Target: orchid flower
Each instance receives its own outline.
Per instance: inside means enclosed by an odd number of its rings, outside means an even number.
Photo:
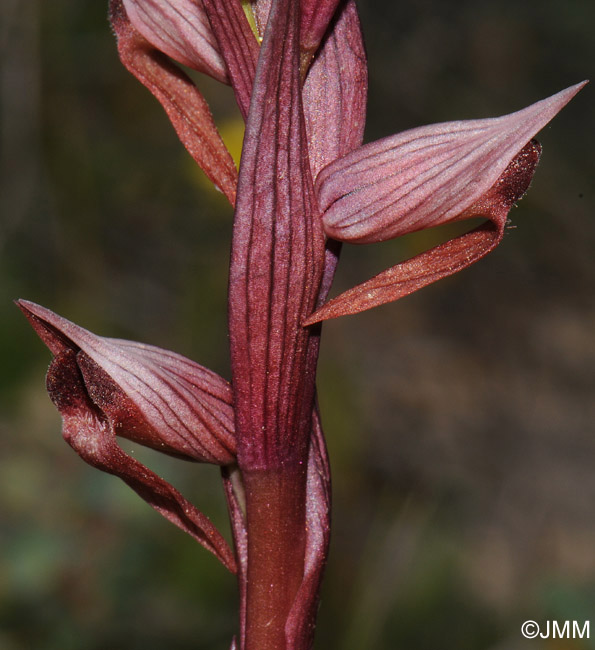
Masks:
[[[391,302],[474,263],[501,242],[509,211],[528,189],[542,150],[533,138],[585,84],[578,84],[504,117],[442,123],[413,129],[363,145],[367,83],[367,63],[355,0],[110,0],[110,16],[121,60],[162,105],[184,146],[234,208],[229,290],[229,332],[232,372],[231,383],[181,355],[148,345],[100,337],[31,302],[17,303],[54,356],[47,378],[49,395],[63,416],[63,437],[87,463],[122,478],[151,506],[214,553],[226,567],[237,574],[240,594],[240,624],[231,648],[247,650],[303,650],[312,646],[321,580],[328,551],[330,527],[330,473],[316,397],[315,380],[322,321]],[[478,215],[486,221],[471,231],[397,265],[327,302],[342,243],[368,244]],[[169,484],[119,449],[117,435],[183,459],[220,465],[231,520],[233,552],[209,520]],[[177,63],[231,85],[246,126],[240,169],[235,168],[199,88]]]

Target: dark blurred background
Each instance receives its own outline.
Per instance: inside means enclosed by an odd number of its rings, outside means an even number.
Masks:
[[[334,530],[315,647],[337,650],[490,650],[595,648],[595,177],[593,88],[587,87],[539,136],[545,151],[530,193],[510,215],[515,226],[495,253],[465,272],[393,305],[325,324],[319,390],[334,475]],[[99,334],[131,338],[174,349],[228,376],[225,293],[231,221],[230,210],[185,153],[157,102],[119,65],[103,2],[2,0],[0,7],[1,78],[0,359],[0,649],[5,650],[227,649],[236,624],[235,583],[213,558],[153,512],[121,482],[90,469],[61,441],[59,417],[46,396],[43,377],[50,357],[11,301],[19,296],[37,301]],[[509,113],[592,75],[595,61],[595,4],[590,0],[486,0],[360,3],[370,62],[368,140],[425,123]],[[380,246],[346,247],[336,284],[339,292],[446,236],[445,231],[411,236]],[[224,528],[226,517],[216,469],[170,460],[137,448],[133,453],[167,477]],[[524,619],[591,621],[592,640],[524,641],[519,630]],[[228,89],[200,80],[231,148],[238,153],[242,130]]]

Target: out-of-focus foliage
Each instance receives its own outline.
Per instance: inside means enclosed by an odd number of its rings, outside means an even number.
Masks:
[[[334,473],[334,531],[316,647],[346,650],[463,650],[523,648],[520,625],[524,619],[587,620],[595,609],[595,232],[593,91],[589,86],[539,137],[545,150],[530,193],[511,215],[514,227],[494,254],[460,275],[395,304],[324,325],[319,393]],[[181,146],[156,101],[119,65],[103,2],[6,0],[0,4],[2,51],[0,271],[0,647],[7,650],[227,649],[235,624],[235,581],[191,540],[159,518],[124,485],[85,466],[61,440],[59,419],[43,389],[43,373],[50,358],[10,300],[20,296],[42,303],[99,334],[132,338],[174,349],[228,376],[225,300],[231,217],[224,199],[209,188]],[[429,122],[504,114],[593,74],[595,7],[591,0],[425,2],[360,2],[371,70],[368,140]],[[136,448],[146,463],[164,475],[224,527],[225,513],[216,470],[169,459]],[[376,246],[346,247],[337,282],[344,289],[445,236],[443,230]],[[201,79],[225,135],[238,143],[238,117],[228,90]],[[575,639],[572,649],[594,647]]]

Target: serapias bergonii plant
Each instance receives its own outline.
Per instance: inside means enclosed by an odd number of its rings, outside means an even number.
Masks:
[[[155,509],[206,547],[238,578],[240,598],[239,628],[231,647],[249,650],[302,650],[312,646],[321,580],[327,555],[330,530],[330,472],[314,389],[322,321],[393,301],[472,264],[493,249],[503,237],[509,210],[527,189],[540,157],[540,145],[532,139],[585,84],[578,84],[512,114],[496,118],[450,122],[417,128],[362,146],[367,90],[367,65],[355,0],[111,0],[110,17],[122,62],[160,101],[185,148],[235,209],[229,284],[229,327],[232,382],[175,353],[139,343],[100,337],[29,301],[17,302],[54,357],[47,375],[48,393],[63,417],[63,437],[88,464],[121,478]],[[342,242],[371,243],[470,217],[484,217],[482,225],[397,265],[327,302]],[[233,550],[212,523],[175,489],[118,447],[117,435],[183,459],[220,465],[231,520]],[[198,87],[175,61],[232,86],[246,127],[238,173]]]

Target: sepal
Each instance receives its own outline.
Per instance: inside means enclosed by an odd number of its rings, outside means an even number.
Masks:
[[[358,13],[354,0],[350,0],[340,9],[329,33],[311,65],[303,87],[303,105],[308,139],[309,157],[313,178],[328,164],[360,147],[363,139],[365,123],[368,77],[366,56]]]
[[[76,361],[90,399],[110,423],[116,433],[133,441],[185,459],[225,465],[235,462],[236,445],[234,431],[231,389],[226,381],[216,374],[181,355],[152,346],[123,340],[100,337],[40,306],[20,299],[17,303],[37,333],[55,356],[69,349],[76,354]]]
[[[253,32],[243,8],[240,0],[203,0],[205,10],[217,40],[220,51],[224,59],[240,111],[245,121],[248,115],[259,52],[259,42]]]
[[[229,83],[225,63],[218,50],[218,45],[201,0],[122,0],[127,14],[134,28],[151,44],[174,60],[224,83]]]
[[[329,237],[354,243],[369,243],[383,241],[411,232],[456,220],[490,189],[525,144],[555,116],[587,82],[582,82],[515,113],[497,118],[452,122],[416,128],[366,145],[330,164],[319,173],[316,180],[316,190],[323,216],[324,230]]]

